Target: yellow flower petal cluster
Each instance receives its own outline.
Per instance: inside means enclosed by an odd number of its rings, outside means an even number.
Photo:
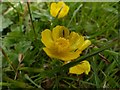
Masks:
[[[54,27],[52,31],[48,29],[46,29],[43,31],[42,32],[42,38],[41,40],[46,47],[43,48],[43,49],[49,57],[54,58],[56,58],[62,60],[66,63],[79,57],[83,50],[87,48],[91,43],[91,41],[89,40],[84,40],[84,37],[80,35],[79,34],[74,32],[70,32],[66,27],[62,26],[61,26],[57,25],[59,26]],[[83,61],[79,64],[70,68],[69,71],[69,73],[76,74],[81,74],[83,73],[88,74],[90,70],[90,66],[89,62],[85,60],[86,61]]]
[[[69,7],[62,1],[61,1],[57,3],[52,3],[50,7],[50,14],[54,17],[61,18],[67,15],[68,11],[69,11]]]
[[[79,64],[70,68],[69,71],[69,73],[74,74],[80,74],[84,73],[88,75],[88,74],[90,71],[90,65],[88,61],[85,60],[83,61]]]
[[[43,31],[42,32],[42,39],[41,39],[43,43],[46,47],[43,48],[43,49],[49,57],[54,58],[60,59],[64,61],[70,61],[75,59],[79,57],[83,50],[87,48],[91,43],[89,40],[84,40],[84,37],[78,34],[79,33],[72,32],[70,33],[68,29],[66,27],[62,26],[58,26],[60,25],[56,26],[55,29],[54,27],[52,31],[48,29],[46,29]]]

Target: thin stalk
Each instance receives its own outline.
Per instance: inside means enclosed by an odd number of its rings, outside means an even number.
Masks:
[[[41,86],[37,84],[26,74],[25,73],[25,78],[28,80],[38,88],[40,88],[40,90],[44,90]]]
[[[37,39],[37,38],[34,25],[33,23],[32,14],[31,15],[30,5],[28,1],[27,4],[29,12],[31,22],[33,31],[34,33],[35,39]]]
[[[14,72],[16,72],[16,70],[12,62],[7,55],[4,50],[0,47],[0,50],[10,65]]]
[[[74,18],[79,10],[83,5],[84,4],[80,4],[78,8],[75,10],[71,19],[67,26],[68,27],[69,27]]]

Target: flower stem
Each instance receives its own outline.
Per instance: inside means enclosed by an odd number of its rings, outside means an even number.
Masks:
[[[28,1],[27,4],[29,12],[31,22],[33,31],[34,33],[35,39],[37,39],[35,29],[33,22],[32,16],[30,8],[30,5]]]

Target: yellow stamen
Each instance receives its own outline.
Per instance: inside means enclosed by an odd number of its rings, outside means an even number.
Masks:
[[[55,47],[56,47],[58,52],[63,52],[67,50],[69,48],[70,44],[68,39],[62,38],[61,37],[57,39],[55,43]]]

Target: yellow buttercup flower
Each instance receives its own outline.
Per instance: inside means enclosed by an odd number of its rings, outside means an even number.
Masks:
[[[79,64],[74,66],[69,69],[69,73],[74,74],[80,74],[84,73],[88,75],[88,74],[90,71],[90,66],[89,62],[85,60],[86,61],[83,61]]]
[[[61,1],[57,3],[52,3],[50,9],[50,14],[54,17],[62,18],[62,17],[66,16],[69,10],[69,7],[62,1]]]
[[[83,50],[87,48],[91,43],[91,41],[89,40],[84,40],[84,37],[78,34],[79,33],[72,32],[70,33],[68,29],[66,27],[62,26],[56,26],[52,31],[48,29],[46,29],[43,31],[42,31],[41,35],[42,33],[42,39],[41,39],[43,43],[46,47],[43,48],[43,49],[49,57],[54,58],[60,59],[64,61],[70,61],[75,59],[79,57]]]

